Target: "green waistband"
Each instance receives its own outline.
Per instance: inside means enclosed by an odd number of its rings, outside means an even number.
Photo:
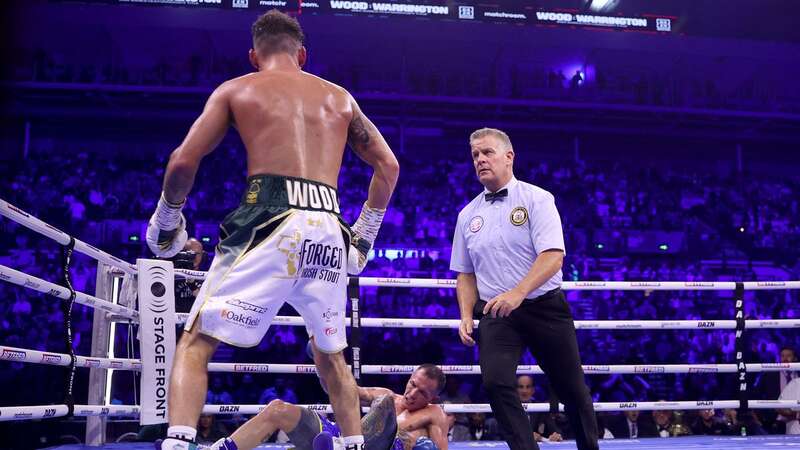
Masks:
[[[263,174],[251,176],[247,178],[248,187],[241,201],[241,205],[256,205],[273,206],[312,210],[325,211],[340,214],[339,200],[336,189],[326,184],[311,180],[301,178],[276,175]]]

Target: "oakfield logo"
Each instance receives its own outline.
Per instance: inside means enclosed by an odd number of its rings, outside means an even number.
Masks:
[[[231,310],[226,309],[222,309],[220,315],[224,319],[229,322],[237,324],[244,326],[248,328],[256,328],[260,323],[261,318],[256,318],[248,315],[242,314],[238,314]]]

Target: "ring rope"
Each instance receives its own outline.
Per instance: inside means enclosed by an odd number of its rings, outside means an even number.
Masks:
[[[736,364],[674,364],[652,365],[582,365],[585,374],[637,374],[641,375],[658,374],[730,373],[737,373],[738,369]],[[211,362],[208,366],[210,372],[252,373],[276,373],[315,374],[316,370],[314,364],[230,363]],[[65,366],[69,365],[69,355],[0,345],[0,360],[48,365]],[[107,358],[95,358],[76,356],[76,368],[93,368],[138,371],[142,369],[141,361],[137,359]],[[419,365],[361,365],[361,373],[372,375],[411,374]],[[747,373],[774,372],[786,370],[800,371],[800,363],[748,363]],[[481,373],[479,365],[439,365],[445,374],[477,375]],[[517,374],[544,374],[539,365],[518,365]]]
[[[69,243],[63,246],[61,250],[62,262],[62,281],[69,291],[69,298],[61,303],[64,327],[64,344],[69,357],[69,363],[67,371],[65,387],[65,399],[64,401],[68,408],[67,417],[72,417],[74,412],[74,400],[73,393],[76,370],[75,363],[75,354],[73,345],[72,324],[72,312],[76,297],[76,292],[73,287],[70,273],[71,259],[75,243],[75,241],[71,236]]]
[[[738,408],[739,400],[716,400],[714,401],[669,401],[647,402],[598,402],[593,404],[596,412],[608,412],[632,410],[644,411],[665,410],[693,410]],[[23,420],[32,420],[67,416],[67,405],[41,405],[43,406],[0,407],[0,421]],[[74,417],[105,416],[119,416],[134,417],[139,415],[140,409],[137,405],[75,405]],[[204,405],[202,412],[206,414],[229,415],[233,414],[254,415],[264,409],[266,405],[240,404],[238,405]],[[446,413],[468,413],[472,412],[491,413],[490,404],[438,404]],[[773,409],[798,408],[798,400],[750,400],[750,409]],[[523,403],[522,405],[526,412],[550,412],[550,403]],[[307,404],[298,406],[322,413],[333,413],[332,407],[327,404]],[[564,412],[563,404],[558,404],[558,410]],[[369,412],[369,407],[362,407],[362,412]]]

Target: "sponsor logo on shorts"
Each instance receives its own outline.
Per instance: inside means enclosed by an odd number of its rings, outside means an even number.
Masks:
[[[469,225],[469,230],[473,233],[479,232],[484,223],[483,217],[479,216],[475,216],[470,220]]]
[[[240,406],[236,405],[221,405],[219,408],[219,413],[234,413],[239,412],[240,408]]]
[[[257,365],[253,364],[234,364],[234,372],[244,372],[265,373],[269,373],[269,366],[265,364],[261,364]]]
[[[240,313],[227,309],[222,309],[220,315],[222,318],[231,323],[241,325],[247,328],[256,328],[260,324],[261,318],[251,316],[246,314]]]
[[[46,353],[42,355],[41,362],[47,364],[60,364],[61,362],[61,357],[60,355],[48,354]]]
[[[26,359],[27,354],[25,351],[21,351],[4,349],[0,355],[0,359],[7,360],[22,360]]]
[[[298,257],[298,248],[302,235],[298,230],[296,230],[290,234],[281,234],[276,246],[278,250],[286,255],[287,259],[286,266],[287,274],[294,277],[297,273],[299,264]]]
[[[246,311],[252,311],[258,314],[263,314],[267,312],[267,308],[262,307],[234,298],[226,301],[225,303],[242,309]]]
[[[634,369],[634,373],[664,373],[665,371],[665,367],[661,366],[635,366]]]
[[[333,327],[327,327],[326,329],[325,327],[324,334],[327,336],[331,336],[337,334],[338,331],[337,328]]]
[[[340,313],[336,311],[332,311],[329,307],[322,315],[323,319],[327,322],[331,322],[334,318],[338,318],[340,314]]]
[[[286,180],[287,198],[289,205],[305,209],[317,209],[336,213],[340,213],[336,190],[329,187],[315,184],[300,180]]]

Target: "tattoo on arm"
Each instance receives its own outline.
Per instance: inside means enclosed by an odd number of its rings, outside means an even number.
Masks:
[[[373,126],[367,122],[366,123],[359,112],[351,122],[348,129],[348,142],[353,149],[357,154],[361,155],[366,151],[366,147],[370,144],[372,131]]]

